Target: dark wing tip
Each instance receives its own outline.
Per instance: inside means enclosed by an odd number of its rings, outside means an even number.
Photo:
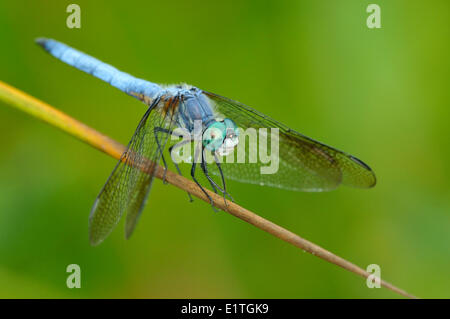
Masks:
[[[370,182],[364,185],[360,185],[364,188],[372,188],[376,185],[377,181],[375,174],[371,168],[365,163],[361,160],[351,155],[347,156],[354,162],[360,166],[364,169],[365,169],[368,176],[367,180],[371,179],[370,180]]]
[[[366,169],[370,171],[372,171],[372,169],[365,163],[359,159],[351,155],[349,155],[350,159],[351,159],[358,164],[362,166]]]

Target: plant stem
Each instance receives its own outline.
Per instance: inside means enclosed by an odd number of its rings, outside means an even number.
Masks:
[[[125,150],[125,146],[105,135],[97,131],[43,102],[5,83],[0,81],[0,99],[9,104],[39,119],[52,125],[113,157],[119,159],[122,154]],[[213,200],[215,206],[232,215],[276,237],[316,256],[324,260],[334,264],[365,278],[370,277],[370,273],[350,262],[274,223],[232,202],[224,203],[223,197],[208,190],[206,190]],[[166,178],[167,182],[209,203],[208,199],[205,195],[195,183],[171,171],[167,171]],[[381,285],[398,294],[408,298],[416,298],[416,297],[397,287],[381,279]],[[164,172],[164,167],[158,166],[155,173],[156,178],[162,179]]]

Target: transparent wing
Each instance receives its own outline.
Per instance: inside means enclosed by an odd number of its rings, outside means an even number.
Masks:
[[[89,220],[89,233],[91,245],[96,245],[102,242],[110,233],[117,224],[123,214],[127,213],[125,228],[126,237],[129,238],[133,231],[144,206],[150,190],[156,165],[159,161],[161,156],[156,139],[157,137],[162,151],[167,141],[168,135],[154,130],[157,127],[169,129],[174,121],[161,114],[158,108],[151,106],[144,115],[137,128],[126,150],[117,164],[97,198],[92,209]]]
[[[203,92],[211,101],[215,111],[227,118],[232,119],[241,129],[254,128],[279,128],[279,134],[278,138],[279,166],[278,171],[274,174],[261,174],[261,167],[269,165],[266,163],[262,163],[258,156],[257,163],[222,163],[224,177],[243,182],[271,186],[286,189],[301,191],[324,191],[334,189],[341,183],[352,187],[365,188],[373,187],[376,183],[375,175],[369,166],[353,156],[321,143],[303,135],[251,108],[240,103],[212,93]],[[213,173],[217,175],[219,171],[212,165],[208,165]],[[242,136],[239,143],[243,143]],[[258,140],[262,136],[258,135]]]

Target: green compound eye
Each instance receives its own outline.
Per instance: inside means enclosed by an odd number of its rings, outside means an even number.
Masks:
[[[214,122],[207,128],[203,134],[203,144],[205,148],[209,150],[214,151],[222,145],[226,135],[227,128],[224,122]]]
[[[222,122],[225,124],[226,128],[227,135],[231,133],[230,132],[234,134],[234,135],[238,137],[239,135],[239,131],[236,125],[232,120],[227,118]]]

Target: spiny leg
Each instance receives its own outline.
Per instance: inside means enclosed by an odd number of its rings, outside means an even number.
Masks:
[[[191,176],[194,181],[200,188],[209,200],[214,211],[217,212],[219,211],[215,208],[214,203],[211,197],[201,185],[195,177],[195,171],[197,159],[198,155],[200,155],[198,151],[197,153],[197,148],[194,153],[194,158],[191,169]]]
[[[210,177],[207,168],[207,166],[205,158],[205,148],[202,149],[202,154],[201,167],[206,177],[210,183],[211,186],[215,193],[217,193],[217,188],[222,192],[223,192],[219,185]]]
[[[180,137],[184,137],[181,135],[179,135],[172,131],[161,127],[155,127],[154,130],[155,139],[158,147],[158,151],[160,152],[162,161],[163,161],[164,167],[164,171],[162,180],[164,184],[167,184],[166,180],[166,176],[168,168],[167,163],[163,154],[163,150],[162,150],[160,142],[158,138],[158,133],[164,133],[170,135],[174,135]]]
[[[225,199],[225,195],[228,195],[232,202],[234,202],[234,200],[232,196],[227,192],[226,188],[226,184],[222,169],[221,165],[216,153],[214,153],[214,159],[220,173],[221,178],[223,186],[224,201]],[[225,203],[226,205],[226,200]]]
[[[157,143],[158,149],[161,154],[161,156],[164,166],[163,183],[166,184],[167,182],[165,181],[166,175],[168,168],[167,163],[163,154],[158,137],[159,132],[167,134],[174,135],[179,137],[183,137],[182,135],[178,135],[172,131],[161,127],[155,127],[154,129],[155,139]],[[215,208],[212,199],[206,192],[199,182],[195,179],[195,167],[197,159],[196,158],[198,155],[195,151],[194,158],[195,156],[193,165],[191,169],[191,175],[193,179],[209,199],[214,210]],[[169,148],[170,155],[174,149],[181,146],[190,141],[182,141],[182,142],[174,145]],[[173,161],[174,165],[175,165],[179,175],[183,176],[182,175],[181,171],[177,163]],[[193,201],[192,197],[190,193],[188,193],[191,202]],[[215,192],[217,192],[213,185],[212,185]],[[203,158],[201,164],[201,166],[203,162]],[[173,159],[171,155],[172,161]]]
[[[205,160],[205,149],[203,149],[202,156],[203,154],[202,161],[202,168],[205,175],[208,180],[213,188],[215,187],[219,189],[222,192],[224,200],[225,205],[227,206],[226,196],[228,195],[232,201],[234,201],[233,200],[230,194],[228,194],[225,187],[222,189],[210,176],[207,168],[207,164]],[[220,165],[218,165],[219,171],[221,172],[222,180],[223,185],[225,186],[224,178],[221,169]],[[218,164],[218,159],[215,153],[214,152],[215,160],[216,164]]]

